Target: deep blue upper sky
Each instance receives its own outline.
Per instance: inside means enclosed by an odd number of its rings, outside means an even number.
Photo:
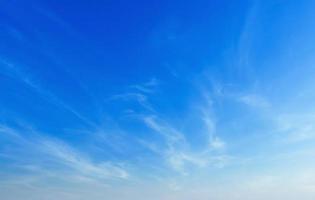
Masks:
[[[9,200],[73,199],[173,199],[210,199],[219,200],[244,198],[257,199],[314,199],[314,164],[311,158],[315,151],[315,90],[314,85],[315,21],[314,2],[305,0],[230,1],[226,0],[166,1],[162,0],[144,1],[109,0],[99,1],[2,0],[0,4],[0,199]]]
[[[4,75],[11,74],[2,79],[4,89],[15,90],[12,95],[5,95],[5,107],[10,107],[20,114],[27,114],[46,128],[61,126],[71,123],[73,116],[60,117],[60,113],[53,108],[55,105],[41,105],[52,101],[49,97],[43,99],[41,94],[31,94],[35,91],[29,91],[17,98],[17,91],[22,92],[28,89],[24,84],[16,80],[25,74],[37,84],[53,93],[62,101],[70,102],[72,109],[77,109],[93,121],[100,123],[99,109],[106,109],[105,115],[116,115],[117,110],[103,105],[107,98],[114,94],[124,92],[129,85],[148,82],[152,79],[159,81],[163,89],[155,100],[159,102],[162,109],[168,112],[184,109],[191,96],[195,96],[191,83],[203,70],[207,69],[216,76],[229,79],[234,72],[222,67],[214,66],[224,62],[228,50],[237,45],[249,5],[217,1],[204,1],[181,4],[177,2],[149,1],[137,2],[115,1],[94,2],[82,1],[66,1],[62,3],[54,1],[32,1],[25,2],[5,1],[1,7],[2,30],[1,35],[3,39],[1,53],[6,61],[14,60],[14,65],[18,65],[16,72],[4,71]],[[47,109],[51,109],[51,114],[47,116]],[[38,107],[32,106],[37,101]],[[47,122],[47,117],[53,118]],[[11,84],[17,85],[12,89]],[[64,116],[72,113],[63,113]],[[72,121],[75,125],[78,121]],[[49,122],[49,126],[43,125]]]

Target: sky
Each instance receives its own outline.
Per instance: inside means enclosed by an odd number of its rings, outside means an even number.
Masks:
[[[193,1],[165,0],[105,0],[101,1],[1,0],[0,5],[0,200],[112,200],[253,200],[303,199],[310,200],[315,198],[315,36],[315,2],[304,0],[197,0]]]

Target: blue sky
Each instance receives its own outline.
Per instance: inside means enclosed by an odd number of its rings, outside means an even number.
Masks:
[[[141,199],[187,200],[266,199],[310,200],[315,198],[315,106],[314,56],[315,50],[315,2],[287,0],[247,1],[198,0],[194,1],[127,1],[119,0],[93,1],[5,0],[0,2],[0,198],[6,200],[41,200],[114,199],[118,200]]]

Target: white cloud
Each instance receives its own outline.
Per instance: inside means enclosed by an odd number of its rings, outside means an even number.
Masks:
[[[131,101],[135,101],[141,106],[147,110],[150,111],[154,111],[154,110],[148,101],[148,97],[144,94],[137,92],[126,92],[128,93],[114,95],[109,98],[109,100],[116,100]]]
[[[226,144],[217,134],[217,130],[216,123],[214,115],[213,107],[213,103],[211,98],[207,92],[203,92],[203,96],[204,96],[206,101],[205,106],[201,107],[200,112],[201,110],[201,118],[203,122],[205,127],[205,131],[208,138],[208,146],[210,150],[224,150],[226,146]]]
[[[276,125],[276,132],[281,134],[281,136],[284,136],[282,141],[291,142],[299,142],[307,140],[314,139],[315,137],[315,114],[299,113],[295,113],[293,114],[279,114],[274,117],[274,121]]]
[[[220,149],[224,148],[225,144],[217,137],[212,138],[209,144],[211,149],[208,147],[201,151],[195,152],[190,149],[190,145],[185,136],[185,135],[170,125],[164,122],[156,116],[146,116],[142,118],[146,125],[159,134],[164,138],[167,145],[167,148],[150,143],[144,143],[147,148],[162,155],[171,168],[183,175],[187,175],[190,173],[187,166],[192,165],[198,168],[205,168],[211,166],[222,167],[226,164],[230,157],[223,155],[214,155],[212,151],[214,149]]]
[[[112,178],[127,179],[129,175],[124,169],[119,166],[108,161],[106,162],[101,162],[97,164],[92,162],[89,158],[80,154],[68,145],[62,142],[55,140],[45,138],[39,141],[40,147],[39,145],[39,150],[55,159],[55,161],[61,164],[69,167],[75,170],[83,175],[93,178],[100,179],[110,179]]]
[[[226,145],[224,141],[223,141],[219,138],[218,137],[214,137],[210,142],[210,147],[214,149],[224,149]]]
[[[126,169],[124,169],[123,163],[114,163],[110,161],[92,161],[90,157],[78,151],[69,145],[59,139],[48,137],[41,133],[26,129],[22,131],[2,125],[0,127],[0,133],[10,135],[13,143],[16,145],[14,149],[20,151],[20,154],[10,151],[1,153],[6,154],[10,154],[13,159],[20,166],[25,166],[25,169],[32,169],[33,172],[35,168],[27,168],[27,166],[33,166],[36,162],[38,169],[47,167],[53,171],[50,172],[58,173],[64,169],[74,176],[87,177],[85,178],[106,183],[106,181],[114,179],[126,180],[130,176]],[[0,134],[0,139],[3,138]],[[23,136],[28,134],[28,137]]]
[[[0,57],[0,61],[3,65],[8,71],[9,76],[14,78],[22,82],[27,86],[32,89],[39,94],[49,102],[66,110],[71,113],[79,119],[83,121],[85,123],[93,127],[97,127],[97,124],[89,119],[85,116],[83,115],[71,106],[58,97],[52,92],[47,89],[43,88],[39,83],[34,80],[31,75],[22,70],[23,69],[14,63],[10,62],[5,59]]]
[[[149,81],[141,84],[130,85],[129,87],[143,93],[148,93],[146,94],[154,93],[160,83],[159,82],[156,78],[151,78]]]
[[[186,141],[185,136],[181,133],[172,127],[167,124],[162,122],[157,116],[144,116],[143,119],[144,123],[149,127],[154,130],[158,133],[162,135],[166,140],[169,145],[174,145],[180,143],[182,144],[180,145],[185,145]]]
[[[259,108],[267,108],[271,106],[269,102],[264,98],[263,97],[256,94],[248,94],[241,96],[239,99],[239,101],[249,106]]]

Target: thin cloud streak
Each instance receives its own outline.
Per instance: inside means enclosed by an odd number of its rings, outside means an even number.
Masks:
[[[4,67],[8,69],[12,76],[20,81],[21,81],[26,85],[31,88],[44,97],[47,101],[52,103],[68,111],[87,124],[95,128],[97,127],[97,124],[91,121],[86,117],[81,114],[59,98],[51,92],[46,89],[43,88],[33,80],[27,74],[22,72],[19,67],[12,63],[5,60],[6,59],[0,58],[0,62],[2,63]]]
[[[114,163],[110,161],[94,162],[86,155],[80,153],[72,147],[58,139],[45,136],[45,134],[26,129],[22,132],[16,129],[11,128],[4,125],[1,125],[0,133],[3,133],[0,139],[4,139],[5,135],[9,136],[9,141],[15,144],[15,149],[20,149],[23,153],[20,155],[10,152],[1,152],[5,155],[8,154],[16,160],[23,166],[33,165],[33,163],[41,163],[45,165],[41,167],[44,167],[48,164],[59,166],[59,171],[63,166],[71,170],[71,174],[74,173],[74,175],[85,177],[90,179],[104,182],[105,181],[118,179],[125,180],[129,179],[130,175],[123,167],[121,163]],[[33,135],[30,137],[22,136],[24,135]],[[27,154],[34,154],[32,158]],[[46,162],[41,162],[46,160]]]

